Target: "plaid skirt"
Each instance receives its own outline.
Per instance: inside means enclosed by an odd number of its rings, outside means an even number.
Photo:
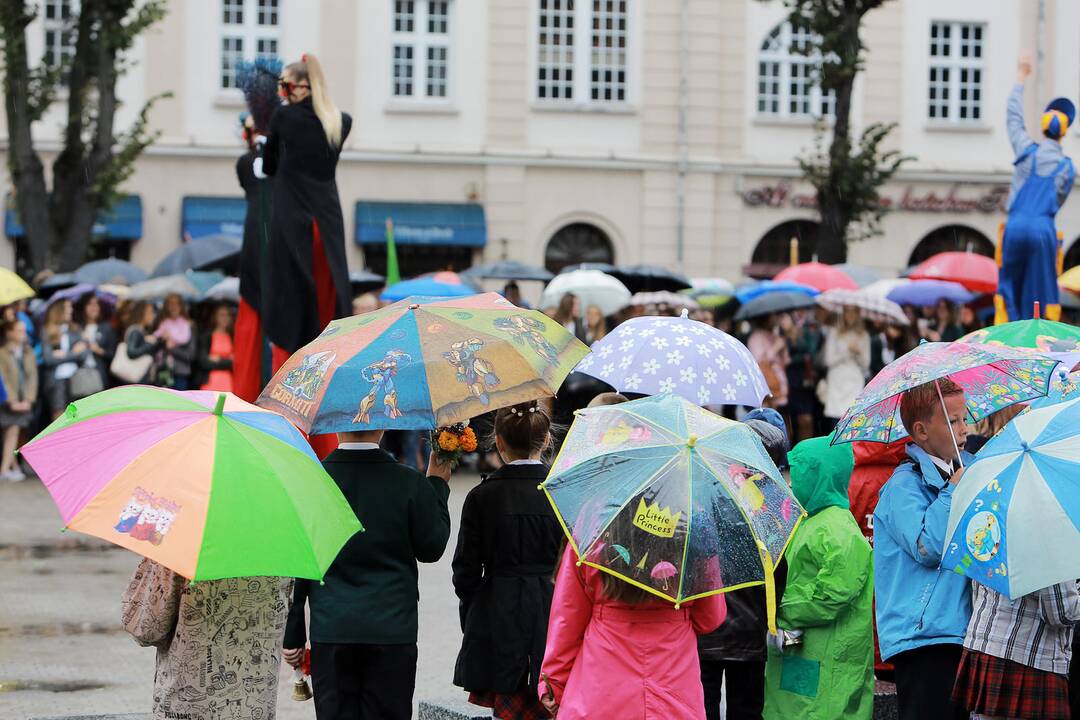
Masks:
[[[1067,676],[1040,670],[1008,660],[964,649],[958,671],[952,697],[954,703],[970,711],[989,716],[1035,720],[1070,720],[1069,688]]]
[[[511,694],[487,692],[479,693],[474,691],[469,694],[468,701],[472,704],[493,709],[493,717],[499,720],[550,720],[550,715],[540,702],[535,688],[528,687]]]

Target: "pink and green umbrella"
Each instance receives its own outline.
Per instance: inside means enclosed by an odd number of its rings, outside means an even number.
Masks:
[[[1048,395],[1057,361],[1030,351],[1001,346],[961,343],[924,342],[883,369],[865,388],[837,425],[833,443],[860,441],[887,443],[903,438],[908,434],[900,419],[899,408],[903,392],[947,377],[964,389],[969,421],[978,421],[1005,407]]]
[[[299,432],[284,418],[229,395],[202,391],[180,392],[145,386],[126,386],[105,391],[75,402],[21,451],[49,490],[67,528],[101,538],[145,556],[194,581],[251,576],[277,576],[321,579],[345,542],[362,528],[349,505]]]

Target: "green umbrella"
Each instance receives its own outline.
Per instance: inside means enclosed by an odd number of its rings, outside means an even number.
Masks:
[[[975,331],[961,338],[960,342],[979,344],[994,344],[1017,348],[1031,348],[1047,353],[1080,353],[1080,328],[1068,324],[1042,319],[1029,319],[1010,322]]]

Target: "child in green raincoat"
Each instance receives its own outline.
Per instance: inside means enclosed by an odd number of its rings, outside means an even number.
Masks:
[[[793,493],[809,514],[796,531],[786,555],[788,562],[787,584],[776,616],[779,630],[802,630],[801,644],[788,644],[782,651],[770,642],[766,673],[765,719],[831,720],[872,718],[873,707],[873,567],[871,549],[849,510],[848,485],[854,467],[850,449],[830,446],[830,437],[821,437],[799,443],[789,455]]]

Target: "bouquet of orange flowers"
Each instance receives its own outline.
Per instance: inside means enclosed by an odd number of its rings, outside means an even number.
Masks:
[[[476,435],[466,422],[438,428],[431,432],[431,445],[439,462],[443,464],[449,464],[452,468],[456,468],[465,454],[475,452],[479,446]]]

